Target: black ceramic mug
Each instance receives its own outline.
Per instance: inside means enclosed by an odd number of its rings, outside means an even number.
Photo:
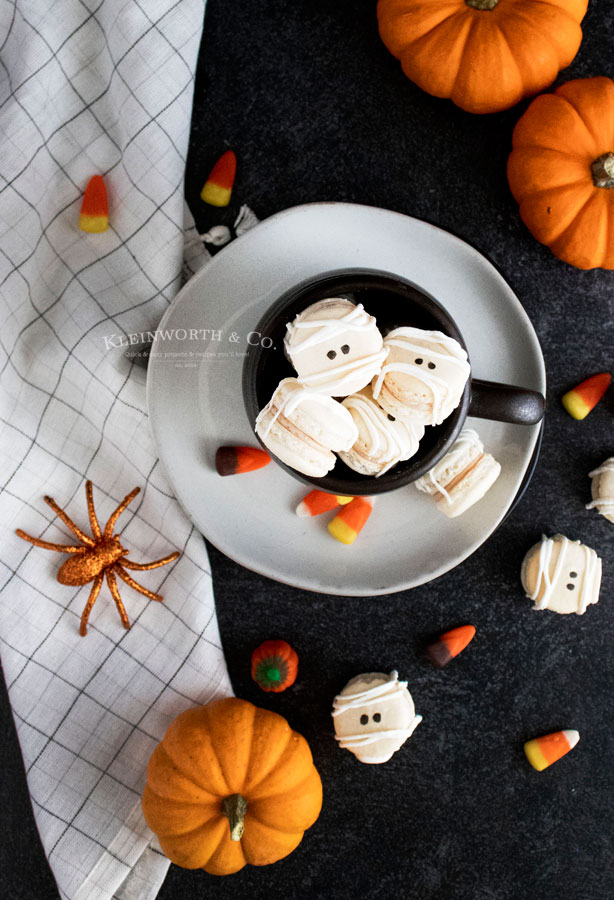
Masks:
[[[438,330],[455,339],[466,350],[465,342],[454,320],[436,300],[408,282],[395,275],[371,270],[354,270],[328,274],[301,284],[286,293],[274,303],[252,331],[261,337],[255,346],[250,346],[243,366],[243,392],[245,408],[253,430],[258,412],[268,403],[281,380],[297,375],[284,353],[284,338],[287,324],[310,305],[326,298],[342,296],[362,305],[374,317],[383,336],[398,327],[411,326],[426,330]],[[448,451],[458,436],[468,415],[522,425],[534,425],[543,418],[545,398],[538,392],[517,387],[474,379],[467,382],[458,407],[440,425],[427,427],[416,454],[408,460],[400,462],[378,478],[355,472],[338,459],[333,470],[321,478],[308,477],[277,460],[280,465],[296,478],[312,486],[332,493],[350,495],[372,495],[389,491],[413,482],[428,472]]]

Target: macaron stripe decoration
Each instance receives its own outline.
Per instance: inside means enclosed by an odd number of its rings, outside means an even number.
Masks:
[[[562,396],[562,404],[568,413],[577,420],[583,420],[601,399],[605,393],[611,382],[611,375],[607,373],[600,373],[590,377]]]
[[[329,533],[339,541],[347,545],[352,544],[366,523],[372,512],[373,502],[362,497],[355,497],[350,503],[342,508],[328,526]]]
[[[241,474],[259,469],[267,465],[271,460],[271,456],[262,449],[246,446],[222,446],[216,451],[215,464],[217,473],[222,476]]]
[[[565,755],[576,746],[580,737],[578,731],[569,729],[560,731],[530,740],[524,744],[524,752],[530,764],[538,771],[542,771]]]
[[[79,220],[79,228],[86,233],[102,233],[108,229],[108,201],[106,188],[102,176],[94,175],[90,180],[84,193]]]
[[[218,160],[211,171],[201,191],[200,197],[205,203],[217,207],[225,207],[229,204],[235,177],[237,163],[235,153],[231,150],[227,150]]]

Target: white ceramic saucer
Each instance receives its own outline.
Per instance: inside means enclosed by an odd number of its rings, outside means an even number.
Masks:
[[[367,596],[390,593],[425,583],[460,564],[491,535],[515,499],[536,445],[541,426],[528,427],[469,419],[466,424],[477,429],[486,447],[502,465],[502,474],[484,499],[459,518],[450,520],[437,511],[431,499],[411,486],[378,497],[371,518],[353,546],[341,545],[329,535],[326,526],[331,514],[307,520],[297,517],[294,509],[308,489],[273,463],[250,474],[220,477],[213,468],[216,448],[223,444],[257,445],[244,410],[241,386],[242,365],[248,337],[269,305],[289,288],[316,275],[342,269],[369,268],[401,275],[436,298],[452,314],[466,341],[475,377],[535,389],[545,394],[545,367],[536,334],[518,299],[496,269],[470,245],[430,224],[385,210],[345,203],[319,203],[292,208],[269,218],[225,248],[182,289],[160,323],[148,370],[148,403],[155,444],[177,497],[194,524],[219,549],[249,569],[296,587],[338,595]]]

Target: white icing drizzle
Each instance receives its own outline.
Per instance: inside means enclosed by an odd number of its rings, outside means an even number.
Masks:
[[[283,414],[288,417],[299,408],[301,404],[308,400],[313,400],[327,407],[329,414],[333,410],[331,403],[339,404],[329,396],[315,391],[311,391],[302,386],[288,389],[285,398],[281,399],[280,395],[283,382],[281,382],[270,401],[258,414],[255,424],[255,429],[259,434],[265,440],[279,416]],[[273,407],[277,408],[264,430],[259,431],[259,426],[263,418]],[[347,427],[353,427],[356,439],[358,432],[353,420]]]
[[[401,460],[408,459],[416,452],[420,438],[424,432],[424,428],[420,426],[414,430],[409,423],[391,422],[388,418],[388,414],[372,400],[358,393],[350,396],[343,401],[342,405],[349,410],[354,410],[364,425],[368,435],[368,441],[366,447],[366,453],[371,460],[379,456],[384,460],[388,460],[385,466],[374,477],[378,477],[388,471]],[[405,446],[402,442],[402,437],[406,437]]]
[[[463,429],[451,449],[436,466],[427,473],[423,478],[418,480],[430,485],[442,494],[448,504],[452,504],[452,499],[446,489],[436,478],[436,471],[440,469],[444,472],[447,468],[454,467],[463,456],[468,449],[475,447],[479,452],[483,452],[483,445],[477,432],[472,429]]]
[[[384,344],[386,348],[393,346],[418,355],[426,353],[431,357],[444,360],[459,365],[469,377],[470,368],[465,351],[456,340],[438,331],[426,331],[408,326],[393,330],[386,338]],[[383,365],[373,385],[373,395],[376,400],[380,393],[383,382],[388,372],[404,372],[414,376],[431,390],[433,398],[430,424],[440,424],[448,413],[442,413],[443,404],[449,393],[449,385],[447,381],[426,371],[424,367],[413,363],[398,361]],[[411,343],[411,338],[442,345],[449,353],[437,352],[426,346]]]
[[[610,457],[599,467],[593,471],[589,472],[589,477],[592,478],[599,475],[614,471],[614,457]]]
[[[369,705],[393,698],[407,689],[407,682],[398,682],[398,672],[394,670],[390,674],[387,681],[354,693],[341,694],[336,696],[333,701],[333,709],[332,716],[334,717],[349,709]]]
[[[417,726],[422,720],[423,716],[416,714],[410,723],[408,727],[396,729],[384,729],[372,732],[339,736],[335,736],[341,748],[347,749],[358,748],[384,740],[389,739],[400,739],[403,741],[410,737]]]
[[[286,342],[291,355],[296,354],[319,344],[330,341],[342,333],[348,331],[358,332],[367,330],[374,326],[376,321],[374,317],[365,312],[363,304],[358,304],[345,314],[337,318],[325,319],[315,319],[300,321],[300,315],[292,323],[288,323]],[[290,346],[296,331],[301,329],[318,329],[316,332],[295,346]],[[338,299],[343,302],[344,298],[331,298],[331,303]]]
[[[535,590],[528,596],[535,601],[535,609],[543,609],[547,607],[555,585],[562,569],[565,555],[570,542],[565,536],[559,535],[561,546],[553,574],[551,580],[549,574],[549,568],[552,552],[555,542],[555,538],[548,538],[543,534],[539,553],[537,578]],[[601,560],[597,555],[595,551],[585,545],[581,545],[583,550],[585,559],[584,572],[581,589],[578,598],[578,613],[583,614],[588,606],[590,597],[590,591],[594,583],[598,571],[601,572]],[[544,594],[538,603],[537,598],[543,582],[545,586]]]
[[[364,380],[368,382],[372,376],[379,372],[382,364],[388,355],[388,349],[383,349],[374,353],[322,371],[298,377],[298,382],[308,387],[312,387],[331,396],[344,396],[346,384],[351,381],[359,370],[365,370]]]

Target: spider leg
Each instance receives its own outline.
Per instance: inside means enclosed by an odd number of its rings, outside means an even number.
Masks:
[[[101,539],[102,535],[99,523],[95,511],[93,499],[93,487],[92,483],[89,479],[86,483],[86,495],[89,518],[93,536],[97,542]]]
[[[47,542],[32,536],[20,529],[16,529],[16,534],[21,538],[41,548],[46,549],[53,550],[65,553],[84,553],[87,548],[80,546],[63,545]]]
[[[143,594],[151,599],[160,602],[163,600],[163,596],[159,594],[155,593],[140,585],[126,572],[125,572],[120,564],[116,563],[113,569],[121,579],[135,590]]]
[[[95,541],[81,530],[58,505],[53,498],[45,495],[44,500],[64,523],[86,546],[91,547],[95,546]]]
[[[124,628],[128,630],[130,629],[130,623],[118,589],[116,580],[112,569],[106,569],[106,579],[120,616]]]
[[[140,487],[136,487],[125,497],[111,516],[106,524],[104,532],[104,537],[109,538],[112,536],[114,527],[119,517],[129,504],[140,491]]]
[[[95,579],[87,602],[82,614],[79,631],[81,636],[85,636],[87,633],[87,624],[91,610],[97,598],[103,583],[103,575],[101,572]]]
[[[181,555],[178,551],[177,551],[161,559],[148,563],[137,564],[122,557],[118,562],[127,569],[139,571],[145,571],[157,568],[173,561]]]

